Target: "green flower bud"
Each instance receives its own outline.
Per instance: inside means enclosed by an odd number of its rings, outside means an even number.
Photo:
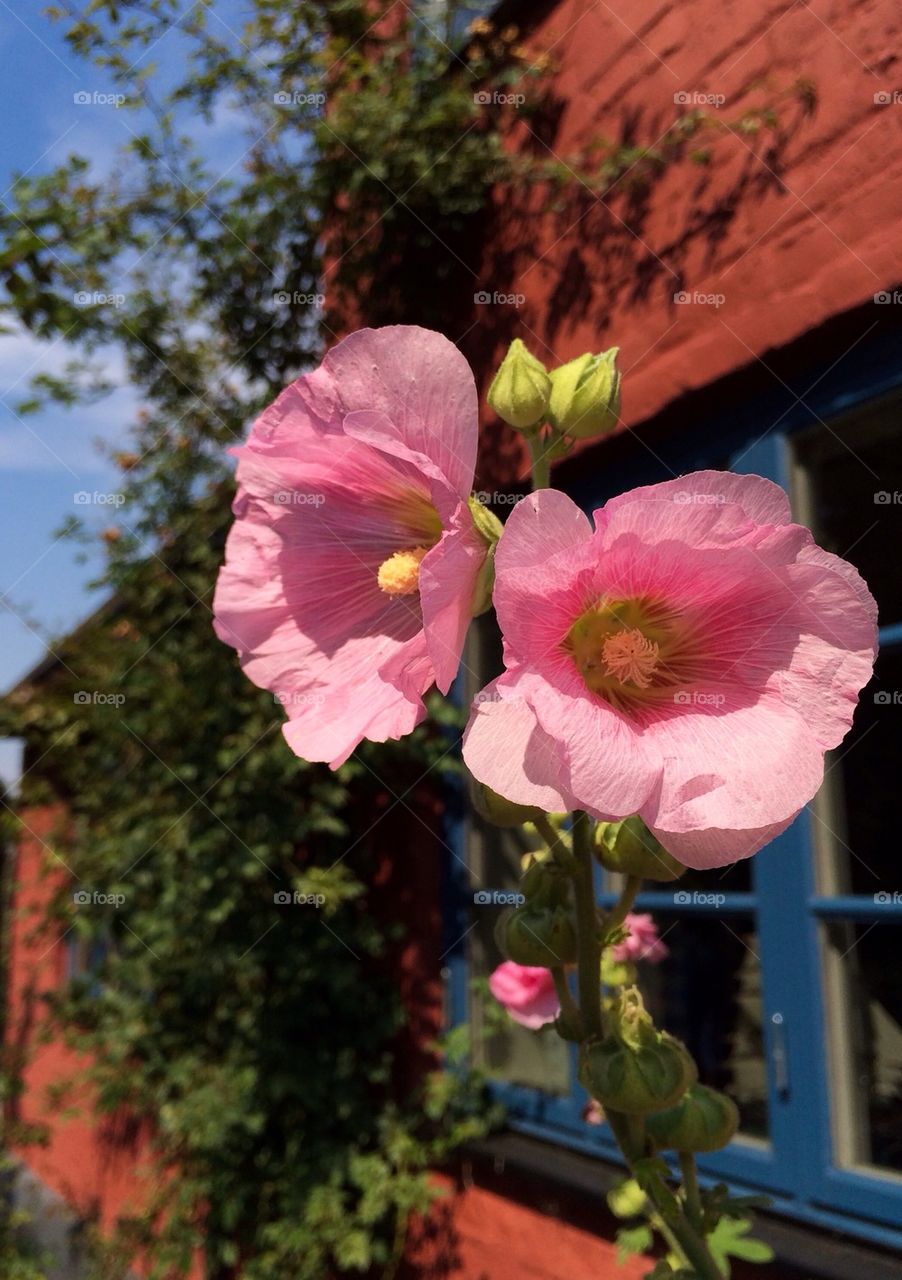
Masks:
[[[503,797],[484,784],[471,777],[469,786],[471,802],[477,813],[486,820],[496,826],[506,828],[516,827],[541,815],[543,811],[534,807],[519,805]]]
[[[577,439],[585,439],[606,435],[616,426],[619,418],[621,376],[615,365],[619,348],[611,348],[606,352],[596,355],[587,353],[552,371],[549,407],[552,421],[564,434]]]
[[[477,576],[471,604],[471,611],[474,618],[486,612],[491,606],[495,577],[494,556],[497,543],[503,530],[503,526],[496,516],[476,498],[472,496],[467,500],[475,529],[486,543],[487,549],[486,554]]]
[[[637,815],[618,822],[601,822],[596,825],[594,851],[597,859],[608,870],[632,876],[660,881],[671,881],[680,877],[686,868],[667,852]]]
[[[537,859],[531,862],[521,881],[521,890],[525,897],[529,906],[536,908],[562,907],[567,905],[570,884],[566,873],[554,862],[548,859]]]
[[[727,1096],[702,1084],[693,1084],[676,1105],[649,1118],[646,1130],[657,1148],[696,1153],[712,1152],[728,1145],[738,1129],[739,1113],[736,1104]]]
[[[488,402],[501,419],[517,429],[524,430],[537,426],[546,415],[552,384],[545,366],[531,354],[520,339],[514,339],[492,382],[488,394]]]
[[[637,988],[631,988],[620,995],[614,1009],[615,1027],[609,1036],[588,1041],[581,1047],[579,1077],[586,1090],[606,1109],[631,1114],[646,1115],[672,1107],[696,1078],[695,1064],[683,1045],[668,1033],[658,1031],[645,1011]]]
[[[577,959],[577,939],[573,923],[567,910],[562,907],[536,907],[528,905],[509,909],[499,919],[496,929],[496,940],[501,951],[511,960],[521,965],[551,968],[575,963]]]

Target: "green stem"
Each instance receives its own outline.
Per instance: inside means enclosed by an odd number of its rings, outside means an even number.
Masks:
[[[601,953],[593,878],[592,825],[586,812],[578,810],[573,813],[572,835],[574,864],[573,876],[578,942],[578,981],[580,1014],[587,1039],[603,1033],[600,978]],[[643,1170],[638,1179],[667,1229],[665,1234],[675,1242],[689,1267],[702,1280],[723,1280],[722,1274],[710,1252],[701,1231],[691,1219],[690,1199],[696,1192],[694,1161],[685,1208],[660,1176]],[[606,1117],[633,1175],[637,1176],[636,1165],[647,1156],[643,1118],[607,1111]],[[623,921],[639,890],[641,879],[628,876],[619,900],[604,922],[607,929]]]
[[[572,868],[572,855],[569,847],[564,839],[551,823],[547,815],[543,814],[535,819],[533,824],[546,843],[551,853],[562,867],[568,869]]]
[[[571,1027],[580,1027],[580,1017],[579,1010],[570,991],[564,967],[557,966],[550,969],[564,1019]]]
[[[692,1152],[679,1152],[679,1160],[682,1177],[683,1191],[687,1215],[696,1231],[703,1232],[703,1216],[695,1157]]]
[[[527,436],[531,460],[533,484],[533,489],[536,490],[550,487],[550,460],[546,446],[538,430]]]
[[[610,912],[605,915],[603,923],[605,932],[610,933],[613,929],[622,924],[633,905],[642,885],[642,877],[627,876],[619,898]]]
[[[600,972],[601,952],[598,938],[593,875],[592,830],[590,819],[584,811],[578,810],[573,813],[572,837],[575,864],[573,873],[578,941],[578,983],[581,1014],[588,1036],[600,1036],[603,1030],[602,1023],[600,991]]]

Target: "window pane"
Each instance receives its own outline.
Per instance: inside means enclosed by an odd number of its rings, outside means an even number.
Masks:
[[[895,551],[902,542],[902,451],[900,447],[899,412],[897,407],[879,410],[829,431],[821,428],[801,440],[797,452],[803,488],[801,517],[812,529],[819,543],[826,549],[856,564],[880,604],[881,626],[902,621],[902,580]]]
[[[902,923],[834,922],[825,925],[830,1051],[834,1099],[834,1128],[837,1162],[844,1164],[866,1164],[902,1172],[902,973],[898,961],[902,937]]]
[[[657,1024],[683,1040],[697,1062],[701,1081],[732,1096],[740,1107],[742,1134],[760,1138],[767,1137],[767,1086],[762,1027],[763,1021],[758,941],[751,916],[736,915],[683,917],[656,911],[659,930],[671,954],[661,966],[640,965],[640,986]]]
[[[893,647],[879,654],[874,678],[863,692],[850,733],[828,761],[825,786],[814,808],[814,828],[819,848],[826,853],[822,860],[821,891],[827,893],[858,894],[870,897],[902,891],[902,878],[888,797],[894,796],[902,770],[902,650]]]

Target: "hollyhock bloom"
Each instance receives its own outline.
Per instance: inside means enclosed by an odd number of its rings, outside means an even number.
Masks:
[[[817,547],[809,531],[791,521],[787,497],[779,487],[760,477],[709,471],[634,490],[614,498],[595,514],[595,526],[565,494],[542,489],[512,511],[497,552],[494,600],[505,643],[506,672],[478,697],[467,731],[463,755],[476,778],[512,801],[553,810],[580,808],[607,820],[638,813],[673,857],[693,868],[720,866],[749,856],[785,829],[819,788],[825,751],[839,744],[851,723],[858,693],[871,674],[876,642],[876,604],[854,567]]]
[[[434,682],[445,693],[456,673],[487,546],[469,509],[477,443],[477,395],[471,371],[457,348],[440,334],[410,325],[358,331],[333,347],[317,370],[293,382],[255,422],[246,445],[232,451],[238,458],[236,512],[214,600],[216,633],[237,649],[245,674],[257,685],[273,691],[289,717],[282,730],[293,751],[306,759],[341,765],[364,738],[380,741],[408,734],[424,716],[423,694]]]
[[[489,978],[489,986],[492,994],[514,1020],[527,1027],[534,1030],[554,1020],[560,1011],[560,1006],[550,971],[546,968],[520,965],[512,961],[505,961],[495,969]]]
[[[627,913],[623,925],[628,931],[628,936],[610,950],[615,961],[619,963],[633,963],[644,961],[654,964],[660,963],[669,954],[669,950],[659,936],[656,924],[651,915],[646,913]]]

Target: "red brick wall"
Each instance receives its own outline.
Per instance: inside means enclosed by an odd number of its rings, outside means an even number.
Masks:
[[[712,158],[704,168],[686,158],[668,167],[644,195],[628,190],[637,171],[624,175],[600,200],[574,174],[562,194],[562,211],[542,213],[539,193],[525,205],[505,200],[494,239],[477,270],[476,289],[524,295],[520,308],[473,307],[474,329],[463,342],[478,345],[487,326],[504,329],[498,339],[521,335],[549,364],[616,343],[622,348],[624,421],[634,427],[680,396],[746,366],[846,310],[868,303],[876,323],[889,309],[872,304],[874,293],[902,281],[902,100],[878,106],[874,94],[894,92],[898,78],[902,12],[895,0],[826,0],[749,4],[734,0],[635,0],[629,5],[604,5],[592,0],[561,0],[561,4],[515,5],[528,47],[555,59],[557,108],[546,119],[515,126],[510,145],[566,164],[595,135],[648,146],[694,104],[675,105],[674,94],[723,95],[724,104],[706,109],[723,124],[735,123],[747,109],[774,106],[779,130],[704,137]],[[678,291],[725,295],[722,306],[673,303]],[[817,102],[808,113],[795,86],[801,75],[810,80]],[[530,30],[524,19],[529,13],[546,13]]]

